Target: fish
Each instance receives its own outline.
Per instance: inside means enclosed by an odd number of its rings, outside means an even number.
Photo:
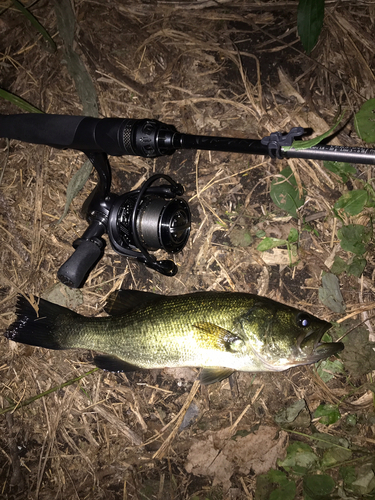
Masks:
[[[323,335],[332,325],[308,313],[261,296],[234,292],[199,292],[170,296],[141,291],[124,289],[112,292],[105,307],[108,316],[98,317],[86,317],[69,309],[34,296],[36,307],[22,295],[18,296],[16,308],[17,320],[12,323],[4,334],[7,339],[21,343],[51,349],[84,349],[98,352],[93,361],[101,369],[116,372],[126,372],[144,369],[184,367],[201,368],[200,381],[204,386],[224,380],[235,371],[254,372],[280,372],[296,366],[314,363],[342,351],[344,345],[339,342],[320,342]]]

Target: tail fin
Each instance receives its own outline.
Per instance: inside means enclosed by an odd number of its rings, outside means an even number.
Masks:
[[[43,299],[37,299],[38,313],[28,300],[20,294],[17,299],[16,309],[17,319],[8,329],[4,334],[5,337],[13,341],[30,345],[56,350],[70,348],[65,344],[66,338],[66,333],[61,326],[70,317],[72,321],[75,317],[79,317],[78,314],[64,307],[52,303]]]

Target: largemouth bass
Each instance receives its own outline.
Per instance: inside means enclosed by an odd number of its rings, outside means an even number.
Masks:
[[[111,295],[106,307],[107,317],[85,317],[68,309],[42,299],[37,300],[37,311],[25,297],[19,295],[16,309],[17,319],[5,333],[5,337],[16,342],[52,349],[69,349],[74,348],[91,349],[105,354],[94,357],[94,363],[101,368],[113,371],[133,371],[139,369],[174,367],[201,367],[200,383],[208,384],[222,380],[235,371],[282,371],[295,366],[313,363],[337,353],[343,349],[343,343],[319,343],[322,336],[332,325],[307,313],[263,297],[244,293],[210,292],[199,292],[176,296],[166,296],[131,290],[120,290]]]

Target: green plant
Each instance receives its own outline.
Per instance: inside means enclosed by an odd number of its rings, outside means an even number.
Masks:
[[[305,50],[309,54],[317,43],[323,25],[324,17],[324,0],[300,0],[299,2],[297,14],[297,27],[301,42]]]
[[[358,188],[345,192],[336,202],[332,208],[333,215],[342,222],[342,227],[338,229],[337,234],[342,249],[351,254],[347,261],[336,255],[331,271],[337,275],[343,272],[360,278],[366,266],[366,256],[372,237],[372,214],[375,207],[375,192],[370,180],[365,182],[355,177],[357,170],[350,164],[339,162],[324,162],[325,168],[339,176],[343,183],[353,180]],[[303,187],[301,196],[296,179],[290,167],[285,167],[271,183],[270,195],[275,205],[284,210],[294,217],[298,216],[297,209],[303,205],[305,192]],[[365,103],[354,117],[355,128],[360,137],[366,142],[375,141],[375,99],[371,99]],[[291,147],[295,149],[301,149],[314,146],[331,134],[344,117],[342,113],[330,129],[321,135],[311,140],[305,141],[295,141]],[[258,250],[264,251],[277,246],[287,245],[289,250],[291,243],[295,243],[299,239],[291,240],[288,236],[288,240],[278,240],[274,238],[265,238],[258,246]],[[359,216],[366,212],[367,225],[357,223],[349,218]],[[312,230],[305,224],[301,227],[305,230]],[[284,146],[285,150],[290,149]]]
[[[56,45],[54,41],[43,26],[39,22],[28,9],[25,8],[22,3],[17,0],[11,0],[14,5],[24,16],[32,25],[42,36],[47,43],[50,51],[52,52],[56,51]]]
[[[21,109],[27,112],[32,113],[43,113],[43,112],[26,101],[18,96],[7,91],[3,89],[0,89],[0,97],[6,100],[7,100]]]
[[[360,277],[364,270],[366,265],[366,260],[365,256],[368,249],[368,245],[372,238],[372,224],[365,226],[361,224],[350,223],[346,223],[347,217],[354,217],[362,214],[365,209],[371,223],[372,213],[375,206],[375,192],[369,180],[366,182],[356,178],[356,183],[360,188],[348,191],[341,196],[334,205],[333,210],[334,215],[343,222],[343,226],[338,230],[338,236],[342,249],[353,254],[346,262],[340,257],[336,255],[331,271],[335,274],[339,274],[345,272],[350,275]],[[375,107],[375,99],[371,99],[366,102],[355,115],[354,122],[356,130],[361,139],[370,143],[375,141],[375,121],[374,117]],[[324,168],[340,176],[343,183],[347,183],[356,174],[356,170],[352,165],[339,162],[324,162]]]
[[[288,430],[293,434],[299,435],[299,439],[311,440],[311,445],[298,441],[291,443],[286,450],[287,454],[284,460],[278,460],[278,469],[270,469],[267,473],[257,477],[256,484],[255,500],[294,500],[297,490],[302,493],[297,497],[306,500],[329,500],[334,498],[343,499],[359,500],[365,495],[370,495],[365,498],[374,498],[375,488],[375,477],[370,453],[363,450],[358,457],[360,450],[356,450],[356,458],[354,458],[350,443],[347,439],[324,433],[305,434],[300,432]],[[338,469],[338,474],[334,472]]]
[[[286,246],[288,251],[289,259],[289,265],[292,265],[293,260],[292,257],[297,257],[297,247],[296,243],[298,242],[299,236],[298,231],[294,228],[292,228],[289,233],[287,239],[281,239],[273,237],[264,237],[257,247],[257,250],[262,252],[276,248],[282,246]]]
[[[290,167],[288,166],[282,170],[278,176],[271,183],[270,195],[275,205],[284,210],[297,219],[297,209],[303,205],[304,201],[304,196],[300,196],[295,177]]]

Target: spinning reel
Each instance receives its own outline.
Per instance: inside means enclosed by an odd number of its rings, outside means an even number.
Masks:
[[[172,130],[166,126],[159,127],[158,138],[154,138],[156,122],[148,120],[98,119],[87,117],[31,114],[0,116],[0,136],[61,148],[73,148],[84,152],[96,170],[99,178],[98,184],[83,205],[82,214],[90,224],[82,236],[73,242],[74,254],[58,269],[57,277],[65,285],[75,288],[81,287],[90,272],[103,255],[106,241],[101,237],[107,232],[111,247],[120,255],[137,259],[148,267],[166,276],[174,276],[177,272],[177,267],[172,260],[158,260],[150,252],[161,249],[172,254],[180,252],[186,244],[190,235],[191,215],[187,202],[181,198],[184,192],[184,187],[167,175],[157,174],[147,179],[139,189],[120,195],[111,192],[111,169],[107,155],[138,154],[147,157],[159,156],[168,152],[161,151],[162,129]],[[156,140],[159,146],[155,150]]]
[[[73,287],[81,286],[92,268],[102,256],[105,244],[102,237],[106,232],[114,250],[123,256],[135,258],[150,268],[168,276],[174,276],[178,269],[171,260],[158,260],[148,252],[160,249],[170,253],[180,252],[187,243],[190,232],[191,217],[188,204],[182,199],[183,187],[166,175],[158,174],[151,177],[137,190],[121,195],[110,193],[111,171],[107,155],[134,155],[149,158],[172,154],[178,149],[197,149],[263,155],[273,158],[299,158],[369,164],[375,164],[375,149],[358,147],[354,148],[342,146],[320,144],[312,147],[296,148],[291,147],[295,139],[303,135],[306,131],[300,127],[293,128],[287,135],[277,131],[260,140],[192,135],[179,133],[174,127],[156,120],[142,119],[106,118],[102,119],[80,116],[37,114],[21,114],[17,115],[0,115],[0,136],[37,144],[44,144],[59,148],[70,148],[82,151],[87,155],[99,175],[99,183],[84,204],[83,211],[89,225],[85,233],[72,244],[76,252],[59,268],[58,277],[64,284]],[[166,183],[156,185],[160,179]]]
[[[112,248],[122,256],[135,258],[150,268],[168,276],[174,276],[177,272],[177,267],[172,260],[158,260],[148,252],[162,249],[169,253],[177,253],[183,249],[189,239],[191,218],[189,206],[186,201],[179,197],[184,193],[183,186],[166,175],[160,174],[154,175],[144,182],[141,188],[121,195],[117,195],[109,192],[111,174],[108,161],[105,154],[92,153],[87,155],[99,174],[99,183],[84,204],[82,211],[90,225],[81,237],[74,241],[75,252],[61,267],[57,274],[60,281],[68,286],[76,288],[82,284],[92,268],[102,257],[106,243],[101,237],[107,232]],[[160,179],[168,184],[154,185]]]

